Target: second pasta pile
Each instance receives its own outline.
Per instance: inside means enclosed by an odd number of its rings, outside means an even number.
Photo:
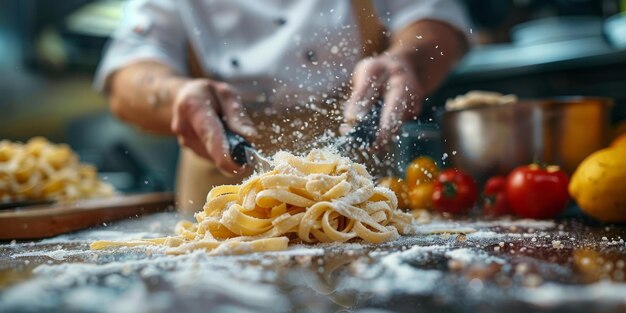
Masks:
[[[47,199],[54,200],[72,200],[111,196],[115,194],[113,186],[98,179],[96,168],[86,164],[80,163],[78,157],[69,146],[62,144],[54,144],[42,137],[34,137],[24,144],[5,140],[0,141],[0,202],[11,202],[15,201]]]

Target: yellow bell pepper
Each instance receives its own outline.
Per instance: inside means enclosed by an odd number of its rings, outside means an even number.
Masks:
[[[409,207],[407,199],[407,187],[403,179],[395,177],[383,177],[378,181],[378,185],[386,187],[392,190],[396,194],[398,201],[398,208],[402,209],[406,209]]]
[[[422,183],[428,183],[433,182],[436,178],[439,172],[439,170],[434,160],[426,156],[421,156],[416,158],[408,165],[406,169],[405,180],[408,188],[410,189]]]
[[[409,207],[413,210],[426,209],[430,209],[432,206],[432,195],[434,191],[434,182],[424,182],[419,184],[418,184],[409,189],[408,194],[408,201]]]
[[[429,157],[425,156],[421,156],[412,160],[412,162],[407,166],[405,176],[405,182],[407,186],[407,203],[411,210],[417,210],[430,209],[432,206],[432,195],[434,191],[434,181],[436,180],[439,173],[439,169],[435,161]]]
[[[586,158],[578,167],[572,176],[569,186],[569,192],[572,197],[586,214],[601,221],[608,222],[626,222],[626,191],[625,187],[626,181],[626,146],[618,145],[612,146],[595,152]]]

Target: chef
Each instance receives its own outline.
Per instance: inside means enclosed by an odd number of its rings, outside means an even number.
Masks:
[[[467,50],[470,27],[462,9],[454,0],[326,0],[137,0],[128,2],[122,23],[114,34],[96,75],[96,86],[107,95],[112,112],[120,118],[150,132],[175,135],[182,147],[177,182],[177,205],[185,211],[195,211],[202,207],[207,192],[214,185],[237,183],[250,170],[235,163],[230,157],[224,131],[228,129],[245,137],[267,155],[279,149],[301,150],[312,147],[321,140],[350,129],[368,113],[377,98],[383,101],[375,148],[382,150],[391,143],[403,122],[417,118],[424,99],[437,88],[450,70]]]

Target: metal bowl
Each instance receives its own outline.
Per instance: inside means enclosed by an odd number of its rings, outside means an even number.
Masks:
[[[611,99],[582,97],[564,97],[544,100],[523,100],[509,105],[475,107],[446,112],[442,115],[444,147],[450,157],[453,165],[470,173],[481,183],[493,175],[506,175],[515,167],[533,162],[540,162],[559,165],[570,174],[584,158],[594,151],[606,146],[609,136],[609,112],[613,103]]]
[[[604,25],[605,34],[608,40],[614,47],[621,48],[626,48],[626,12],[622,12],[607,19]]]

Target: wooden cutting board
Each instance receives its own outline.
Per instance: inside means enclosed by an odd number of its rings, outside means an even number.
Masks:
[[[108,198],[81,200],[73,202],[31,206],[0,210],[0,240],[27,239],[35,239],[44,238],[93,226],[106,222],[130,217],[134,217],[149,213],[172,209],[174,204],[174,195],[170,193],[149,193],[133,195],[120,195]]]

